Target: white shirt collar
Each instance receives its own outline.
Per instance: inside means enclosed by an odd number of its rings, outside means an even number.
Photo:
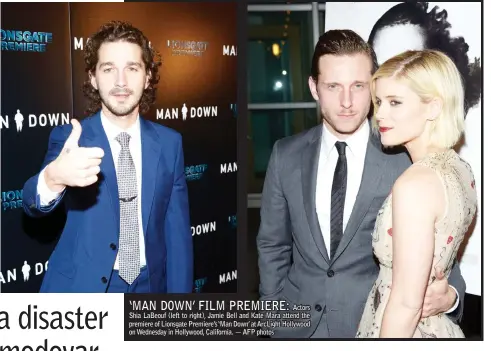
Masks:
[[[363,124],[355,133],[351,135],[345,140],[341,140],[330,132],[326,126],[324,122],[323,123],[322,139],[327,157],[329,157],[330,153],[333,149],[336,142],[339,141],[343,141],[347,143],[347,147],[352,154],[355,158],[360,157],[365,158],[366,149],[369,138],[370,128],[369,121],[365,120]]]
[[[126,132],[131,136],[131,140],[138,139],[140,132],[140,125],[139,114],[135,122],[135,123],[125,130],[126,129],[121,128],[110,121],[104,114],[102,109],[100,113],[101,115],[101,120],[103,128],[107,136],[109,141],[113,141],[121,132]]]

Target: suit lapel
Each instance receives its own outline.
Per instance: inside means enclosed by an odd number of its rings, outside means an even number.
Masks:
[[[315,202],[318,166],[320,153],[322,129],[322,124],[312,130],[314,135],[302,153],[302,167],[301,171],[302,177],[302,186],[304,206],[311,233],[318,249],[326,262],[329,263],[329,258],[326,247],[317,216]]]
[[[161,148],[157,134],[151,124],[142,118],[140,118],[142,149],[142,217],[143,230],[146,236],[150,213],[153,203],[155,192],[155,187],[157,176],[157,171],[160,159]]]
[[[99,147],[103,149],[104,153],[100,167],[100,177],[99,177],[106,188],[110,199],[113,214],[117,228],[119,228],[120,216],[118,189],[115,165],[108,139],[103,129],[100,113],[100,111],[82,126],[84,132],[83,143],[79,146],[90,147]]]
[[[353,209],[342,238],[335,255],[331,262],[331,264],[341,255],[353,238],[362,222],[375,196],[386,166],[386,158],[385,158],[379,142],[371,132],[367,147],[364,164],[364,169],[360,186]]]
[[[84,132],[80,146],[91,147],[101,147],[104,151],[104,156],[100,165],[101,171],[101,180],[107,189],[109,196],[113,214],[117,228],[119,228],[120,216],[119,197],[116,170],[109,142],[102,126],[100,112],[95,115],[82,126]],[[153,203],[156,180],[156,175],[160,157],[160,145],[158,141],[158,136],[150,123],[141,118],[140,119],[142,150],[142,222],[144,233],[146,233],[151,209]]]

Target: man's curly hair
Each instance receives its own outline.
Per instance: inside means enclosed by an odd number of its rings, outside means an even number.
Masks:
[[[465,97],[465,114],[467,115],[468,110],[479,102],[481,94],[482,70],[479,58],[474,58],[474,62],[469,63],[468,51],[469,47],[463,37],[459,37],[451,38],[449,30],[452,26],[447,20],[447,11],[443,10],[439,11],[439,7],[435,6],[432,10],[428,12],[429,2],[407,1],[394,6],[390,9],[377,21],[372,29],[368,40],[369,44],[373,45],[377,32],[383,28],[397,25],[410,24],[417,25],[423,29],[425,38],[425,48],[441,51],[451,58],[457,67],[464,81]]]
[[[98,53],[99,49],[103,43],[123,41],[136,44],[140,46],[142,50],[142,57],[146,71],[150,76],[148,88],[144,90],[139,106],[139,111],[143,114],[149,111],[151,105],[155,102],[157,85],[160,79],[158,71],[161,64],[161,58],[159,53],[151,47],[149,41],[143,33],[128,22],[118,21],[111,21],[101,26],[98,31],[91,36],[85,46],[84,54],[85,70],[87,77],[83,85],[83,93],[88,100],[88,104],[85,112],[88,115],[92,115],[101,109],[102,103],[98,90],[94,89],[90,81],[89,71],[94,76],[98,59]]]

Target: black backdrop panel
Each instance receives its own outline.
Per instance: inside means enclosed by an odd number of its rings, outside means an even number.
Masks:
[[[71,77],[64,89],[66,103],[73,106],[73,116],[84,118],[85,104],[82,88],[86,75],[84,70],[83,49],[87,39],[102,24],[110,20],[122,20],[130,22],[142,30],[161,55],[163,64],[160,71],[161,79],[158,88],[156,105],[143,117],[174,129],[182,134],[189,195],[195,259],[195,292],[236,292],[236,230],[235,226],[237,173],[236,120],[234,113],[237,91],[236,5],[223,3],[72,3],[64,6],[65,13],[57,18],[66,18],[64,30],[64,53],[57,56],[59,67],[67,67],[63,77]],[[2,181],[2,189],[21,189],[25,180],[38,169],[45,151],[49,128],[45,128],[47,133],[37,136],[38,153],[27,156],[24,162],[30,166],[22,174],[16,169],[6,170],[6,159],[2,158],[2,176],[7,172],[20,184],[13,188]],[[18,238],[27,236],[20,227],[12,232],[15,239],[2,238],[2,264],[4,252],[3,243],[6,239],[12,242],[11,247],[23,252],[21,257],[30,257],[35,247],[29,250],[17,246]],[[18,286],[6,282],[2,287],[3,291],[37,291],[40,281],[28,287],[25,283]],[[48,100],[56,93],[43,87]],[[2,153],[14,150],[11,145],[3,145]],[[13,265],[5,263],[1,270],[4,274]],[[37,71],[30,78],[26,76],[23,81],[29,81],[39,77]],[[14,72],[23,70],[13,61]],[[19,27],[19,21],[14,20],[10,27]],[[10,8],[4,7],[2,13],[6,17]],[[23,4],[22,10],[31,9],[31,5]],[[45,83],[51,83],[51,77],[47,75]],[[2,216],[2,233],[5,227]],[[42,257],[49,258],[46,251]],[[54,18],[49,15],[47,22]],[[19,222],[15,217],[13,223]]]
[[[73,116],[69,34],[69,11],[68,4],[56,3],[30,4],[1,3],[2,48],[1,83],[1,190],[2,194],[1,231],[1,264],[0,287],[2,292],[32,292],[38,290],[44,271],[45,264],[52,250],[60,228],[59,215],[41,220],[34,220],[25,216],[21,208],[22,190],[25,181],[39,171],[46,150],[49,134],[54,125],[65,123]],[[30,33],[37,32],[40,39],[45,45],[42,52],[20,50],[34,48]],[[5,45],[10,42],[16,50],[5,50]],[[46,35],[40,33],[49,33],[51,40],[46,44]],[[23,270],[27,274],[24,282]],[[18,130],[16,119],[21,126]],[[12,37],[12,31],[18,32]]]

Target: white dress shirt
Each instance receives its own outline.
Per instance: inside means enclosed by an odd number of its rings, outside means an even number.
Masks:
[[[330,132],[323,123],[322,137],[316,185],[316,210],[319,223],[326,247],[328,255],[330,255],[330,237],[331,231],[330,224],[331,202],[331,193],[334,174],[339,154],[334,144],[338,141],[343,141],[347,144],[346,153],[348,174],[345,204],[343,215],[343,233],[345,229],[353,209],[361,183],[364,166],[365,158],[370,132],[369,122],[365,121],[363,126],[345,140],[340,140]],[[446,313],[452,313],[459,305],[459,294],[453,286],[449,286],[456,292],[457,298],[455,303]]]
[[[316,210],[319,223],[328,254],[330,253],[330,235],[331,193],[334,174],[338,158],[338,154],[335,144],[338,141],[344,141],[347,145],[346,149],[347,169],[348,176],[344,210],[343,215],[343,233],[345,229],[354,206],[361,182],[363,171],[368,140],[370,131],[368,121],[364,122],[363,126],[345,140],[340,140],[330,132],[323,123],[322,137],[316,185]]]
[[[127,132],[131,137],[129,145],[130,152],[135,166],[136,172],[138,195],[138,214],[140,261],[142,267],[146,265],[144,236],[143,231],[141,207],[142,181],[142,160],[141,137],[139,116],[134,124],[129,128],[124,130],[112,123],[101,111],[101,117],[102,125],[108,139],[116,170],[121,147],[120,143],[116,140],[117,135],[122,132]],[[38,182],[37,191],[40,196],[40,200],[41,206],[47,206],[62,193],[52,192],[47,186],[44,176],[44,168],[39,175]],[[113,265],[116,270],[119,268],[119,252]]]

